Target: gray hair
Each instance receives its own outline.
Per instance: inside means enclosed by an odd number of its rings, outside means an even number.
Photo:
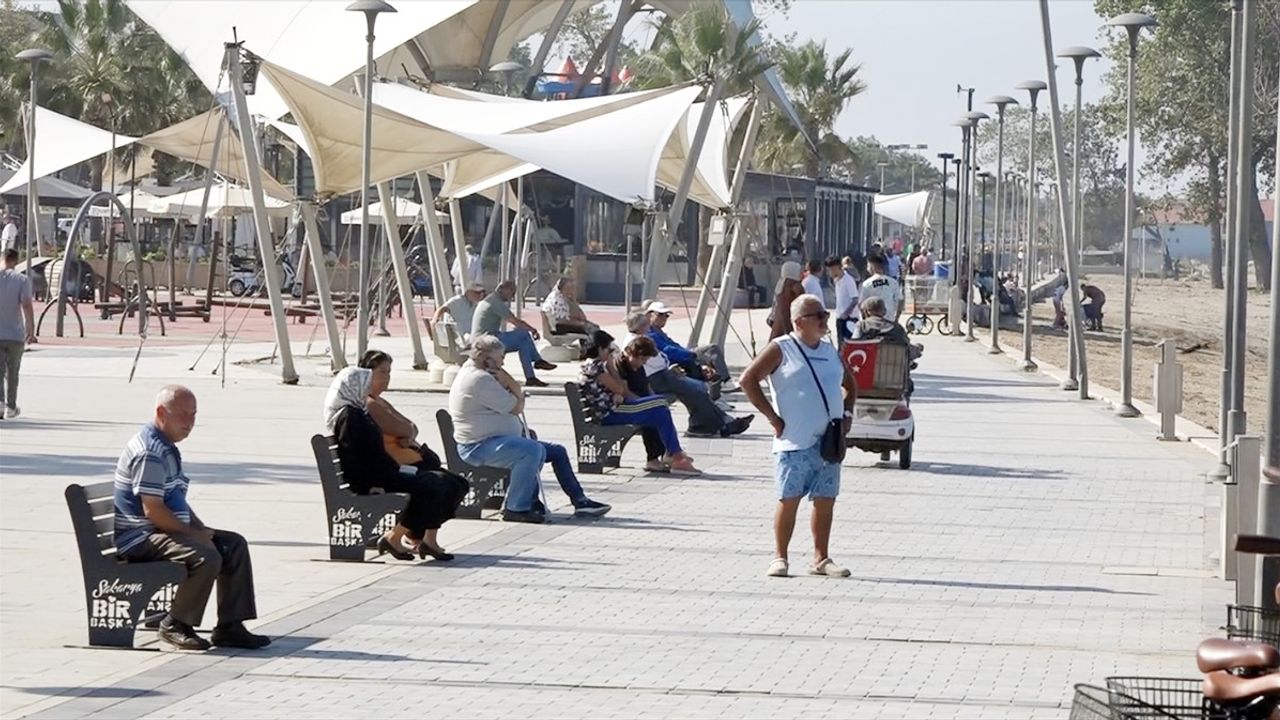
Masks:
[[[176,384],[170,384],[161,388],[156,397],[156,408],[162,407],[170,409],[180,400],[189,398],[194,399],[194,394],[191,390],[184,386]]]
[[[649,320],[646,312],[635,312],[626,317],[625,324],[628,330],[633,333],[639,333],[642,329],[649,325]]]
[[[863,300],[860,306],[864,315],[871,315],[881,317],[886,314],[887,308],[882,298],[873,296]]]
[[[819,309],[826,309],[823,301],[815,295],[811,294],[802,294],[793,300],[790,306],[791,317],[793,321],[800,319],[810,307],[816,307]]]
[[[472,339],[470,351],[470,358],[475,366],[486,370],[497,369],[493,367],[495,358],[497,361],[497,367],[501,367],[505,352],[505,348],[501,341],[494,335],[482,334]]]

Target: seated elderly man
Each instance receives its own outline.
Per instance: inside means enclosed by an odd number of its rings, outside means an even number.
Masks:
[[[653,392],[674,395],[689,410],[688,434],[696,436],[715,436],[726,437],[743,433],[754,419],[754,415],[733,419],[721,409],[710,396],[707,384],[703,381],[686,375],[683,369],[671,363],[665,353],[659,350],[657,355],[645,361],[643,368]],[[627,317],[626,324],[629,333],[622,343],[622,347],[628,347],[633,338],[650,334],[650,313],[638,312]]]
[[[572,334],[576,333],[592,335],[600,329],[598,325],[588,320],[582,309],[573,299],[575,285],[571,277],[562,277],[557,283],[555,288],[548,295],[541,306],[541,310],[545,313],[551,322],[553,334]]]
[[[271,639],[247,631],[242,622],[257,618],[251,562],[246,540],[237,533],[207,527],[187,502],[188,481],[177,444],[187,438],[194,426],[197,408],[196,397],[185,386],[164,386],[156,398],[155,418],[132,438],[120,456],[114,475],[114,543],[121,558],[128,562],[169,561],[185,565],[188,575],[178,586],[169,613],[160,621],[159,638],[181,650],[207,650],[212,644],[196,633],[215,582],[218,586],[217,623],[211,636],[213,646],[255,649],[267,646]]]
[[[495,291],[479,302],[476,308],[472,329],[473,343],[476,336],[486,334],[498,338],[507,352],[518,352],[525,377],[525,385],[531,387],[546,387],[547,383],[536,377],[534,370],[553,370],[557,366],[544,360],[538,352],[534,343],[540,336],[536,329],[515,315],[510,307],[510,302],[515,298],[516,288],[514,281],[509,280],[501,282]],[[502,330],[507,323],[511,323],[515,328],[508,331]]]
[[[669,307],[657,300],[648,304],[646,308],[650,327],[648,334],[661,353],[665,353],[671,364],[683,368],[689,376],[711,382],[721,383],[714,395],[720,392],[735,392],[739,389],[736,384],[731,386],[727,384],[730,376],[722,349],[715,345],[702,345],[689,350],[665,334],[664,328],[672,312]],[[703,366],[710,366],[715,373],[704,372]]]
[[[561,445],[527,438],[522,418],[525,402],[523,390],[502,367],[506,351],[501,341],[490,335],[479,335],[473,340],[470,359],[462,366],[449,392],[449,411],[454,421],[456,441],[460,458],[470,464],[510,468],[511,474],[502,516],[505,521],[539,523],[546,522],[546,508],[538,499],[541,483],[539,472],[544,463],[550,463],[562,489],[572,502],[575,516],[602,516],[610,510],[611,506],[588,499],[575,474],[567,450]]]
[[[443,320],[445,313],[449,314],[457,331],[459,339],[465,347],[469,345],[474,316],[479,303],[483,300],[485,293],[485,286],[480,283],[471,283],[462,294],[454,296],[437,308],[431,322],[438,326]]]

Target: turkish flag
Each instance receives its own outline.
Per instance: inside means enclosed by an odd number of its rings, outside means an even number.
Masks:
[[[879,341],[860,341],[854,340],[845,342],[841,348],[841,358],[854,378],[859,391],[866,391],[874,388],[875,376],[875,365],[879,345]]]

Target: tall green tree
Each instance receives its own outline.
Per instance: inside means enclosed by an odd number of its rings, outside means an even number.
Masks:
[[[739,31],[720,3],[693,3],[685,13],[673,21],[655,23],[656,38],[653,49],[638,57],[635,62],[636,85],[642,88],[662,87],[697,80],[724,80],[724,97],[750,92],[757,77],[775,63],[759,46],[751,44],[750,38],[760,30],[760,23],[755,20]]]
[[[1225,187],[1229,180],[1225,175],[1227,113],[1229,93],[1230,21],[1229,4],[1212,0],[1095,0],[1095,10],[1103,17],[1134,11],[1149,12],[1160,21],[1154,33],[1144,33],[1139,53],[1136,120],[1148,157],[1146,171],[1162,177],[1186,176],[1189,181],[1187,200],[1209,225],[1213,234],[1215,286],[1221,286],[1220,278]],[[1253,185],[1245,195],[1254,228],[1248,240],[1255,267],[1255,282],[1261,289],[1269,286],[1270,252],[1258,196],[1257,174],[1269,174],[1275,163],[1276,96],[1280,73],[1280,9],[1274,1],[1257,3],[1255,73],[1251,85],[1254,92],[1254,129],[1248,162]],[[1118,32],[1106,52],[1115,62],[1107,78],[1112,134],[1122,138],[1126,87],[1127,41]]]
[[[757,147],[756,160],[762,167],[781,172],[801,170],[810,177],[816,177],[828,167],[851,159],[850,146],[834,132],[834,123],[853,98],[865,91],[866,87],[858,76],[861,66],[852,60],[852,49],[846,49],[834,56],[829,55],[826,44],[811,40],[798,46],[787,41],[776,46],[779,75],[800,117],[804,128],[798,128],[781,113],[773,113],[767,118],[761,141]],[[809,140],[816,144],[816,154]]]

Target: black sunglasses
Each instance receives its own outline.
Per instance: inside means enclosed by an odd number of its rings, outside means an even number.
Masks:
[[[819,313],[815,313],[805,314],[800,316],[801,319],[806,318],[816,318],[824,321],[828,319],[830,315],[830,313],[826,311],[823,311]]]

